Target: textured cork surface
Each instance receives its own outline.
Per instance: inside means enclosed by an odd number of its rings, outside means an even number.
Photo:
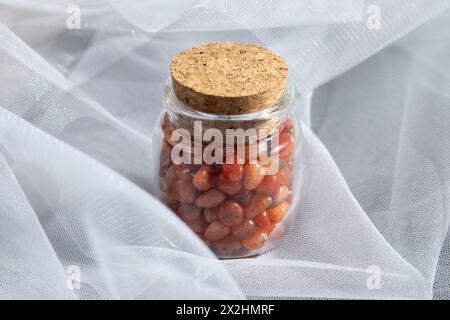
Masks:
[[[255,45],[230,42],[222,42],[218,43],[211,43],[188,49],[177,54],[173,59],[170,67],[174,91],[179,100],[191,107],[199,111],[216,114],[244,114],[258,111],[274,106],[283,95],[288,75],[288,67],[286,63],[281,57],[265,48]]]

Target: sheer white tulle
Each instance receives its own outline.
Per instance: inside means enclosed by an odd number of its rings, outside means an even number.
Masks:
[[[58,1],[0,0],[0,298],[135,299],[182,298],[204,299],[277,298],[425,298],[450,299],[449,199],[450,189],[450,0],[418,0],[182,1],[142,0],[80,1],[81,30],[67,29],[67,4]],[[153,140],[161,107],[161,85],[168,75],[168,65],[175,52],[200,43],[226,40],[260,43],[282,54],[289,62],[291,78],[299,93],[296,109],[304,124],[303,149],[299,152],[302,180],[298,204],[291,212],[298,217],[274,250],[257,258],[221,261],[174,215],[153,196],[154,168],[158,159],[157,142]],[[381,29],[369,29],[367,6],[376,5],[381,15]],[[74,288],[69,285],[71,265],[80,269],[81,288]],[[368,285],[375,270],[379,271],[379,286]]]

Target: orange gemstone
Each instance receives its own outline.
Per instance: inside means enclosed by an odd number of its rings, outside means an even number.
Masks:
[[[195,201],[196,205],[202,208],[213,208],[218,206],[224,202],[225,200],[225,195],[219,191],[215,189],[211,189],[211,190],[205,192],[198,196],[196,200]]]
[[[268,234],[265,231],[261,230],[257,230],[252,236],[247,239],[241,241],[242,246],[245,248],[249,250],[255,250],[261,248],[266,242],[268,238]]]
[[[242,220],[243,216],[243,208],[236,201],[228,200],[227,199],[220,207],[218,213],[218,217],[221,222],[226,225],[232,227],[240,224]]]
[[[197,192],[191,182],[183,180],[177,180],[172,184],[171,189],[172,193],[174,194],[180,203],[187,204],[194,202],[197,195]]]
[[[277,174],[279,179],[280,184],[287,185],[291,185],[293,181],[293,173],[291,168],[288,166],[281,168]]]
[[[256,223],[258,227],[263,228],[264,228],[268,227],[271,223],[269,215],[266,209],[258,214],[253,218],[254,222]]]
[[[246,164],[244,170],[244,188],[248,190],[252,190],[254,189],[260,184],[264,177],[264,168],[259,164]]]
[[[290,206],[288,202],[282,202],[277,206],[273,208],[270,208],[268,211],[271,221],[278,222],[279,222],[284,218],[288,211]]]
[[[241,191],[234,195],[229,197],[229,199],[234,200],[240,203],[241,205],[246,206],[248,205],[252,197],[251,191],[244,189],[241,190]]]
[[[222,175],[219,175],[217,183],[217,188],[224,193],[228,195],[234,195],[238,193],[242,190],[242,182],[240,181],[232,181]]]
[[[197,171],[194,176],[192,180],[193,185],[199,190],[202,191],[206,191],[214,187],[215,183],[216,177],[213,171],[212,172],[212,168],[206,165],[202,165]]]
[[[222,171],[224,175],[228,180],[236,182],[241,180],[243,176],[244,171],[244,167],[240,160],[236,156],[233,161],[233,163],[229,164],[223,164],[222,167]]]
[[[231,228],[228,227],[223,224],[219,221],[215,221],[208,225],[209,226],[205,229],[204,236],[207,240],[209,240],[214,242],[220,240],[226,236],[231,232]]]
[[[295,141],[294,136],[288,133],[281,133],[279,137],[279,157],[283,159],[289,159],[293,156],[295,149]]]
[[[232,231],[232,234],[236,240],[244,240],[250,237],[256,229],[256,227],[255,223],[251,220],[245,219],[242,223],[235,227]]]
[[[280,182],[279,184],[279,179],[278,175],[268,175],[264,177],[264,178],[257,188],[256,187],[256,192],[261,194],[270,195],[275,195],[277,192],[279,188]]]
[[[194,204],[183,204],[178,207],[177,213],[180,217],[182,220],[187,221],[197,220],[201,214],[202,213],[202,209],[198,207]]]
[[[182,164],[178,165],[174,165],[174,168],[177,175],[181,180],[190,180],[192,177],[191,169],[189,166]]]
[[[285,185],[281,185],[276,193],[273,197],[272,207],[274,207],[283,202],[287,200],[291,192],[289,188]]]
[[[245,206],[244,213],[246,218],[251,219],[266,209],[270,206],[272,202],[272,198],[269,196],[267,196],[259,194],[255,194],[246,208]]]
[[[240,242],[232,237],[233,236],[228,236],[214,244],[215,249],[221,254],[231,254],[236,252],[240,250],[242,247]]]

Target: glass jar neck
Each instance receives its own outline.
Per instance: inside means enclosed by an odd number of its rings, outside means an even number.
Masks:
[[[170,77],[164,85],[163,95],[163,99],[166,115],[166,120],[175,128],[183,128],[189,131],[200,124],[203,131],[210,129],[217,129],[224,133],[228,129],[241,129],[246,130],[251,129],[258,130],[265,130],[270,134],[276,133],[280,127],[284,124],[291,112],[295,97],[295,93],[293,85],[288,81],[282,98],[273,106],[257,112],[237,115],[226,115],[201,112],[194,109],[181,102],[176,96],[173,89]]]

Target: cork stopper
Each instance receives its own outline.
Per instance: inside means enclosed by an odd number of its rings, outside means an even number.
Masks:
[[[178,99],[192,108],[202,112],[225,115],[236,115],[256,112],[271,107],[277,103],[283,95],[288,75],[288,67],[286,63],[281,57],[265,48],[256,45],[230,42],[216,42],[194,47],[178,53],[174,58],[170,66],[173,88]]]

